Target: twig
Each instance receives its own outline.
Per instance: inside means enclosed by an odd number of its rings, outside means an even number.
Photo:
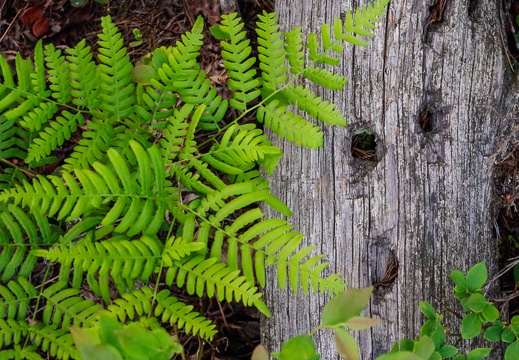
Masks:
[[[5,37],[14,23],[17,19],[19,15],[22,10],[23,9],[20,9],[15,16],[9,25],[6,30],[2,35],[0,38],[0,42],[2,42]]]

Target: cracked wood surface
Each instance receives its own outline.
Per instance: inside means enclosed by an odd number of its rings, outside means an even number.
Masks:
[[[325,128],[325,146],[317,151],[301,149],[284,141],[275,140],[285,153],[285,158],[270,180],[274,192],[294,210],[292,224],[306,235],[306,244],[316,245],[331,263],[330,269],[344,276],[351,287],[378,285],[367,315],[383,319],[383,323],[372,330],[359,333],[362,359],[371,359],[388,351],[396,339],[417,337],[423,320],[417,307],[420,300],[428,300],[437,305],[432,296],[451,298],[452,287],[448,275],[454,269],[466,270],[478,261],[486,261],[491,275],[496,273],[497,243],[493,234],[491,196],[492,157],[505,121],[502,116],[516,110],[517,90],[505,54],[500,34],[503,11],[498,1],[438,1],[443,8],[430,7],[430,0],[393,0],[373,39],[367,39],[372,45],[366,48],[347,46],[341,61],[341,72],[350,79],[343,93],[322,92],[323,99],[335,102],[346,115],[349,125],[345,128]],[[289,336],[308,332],[317,325],[325,298],[316,296],[310,298],[269,287],[265,293],[267,303],[272,310],[272,318],[262,323],[264,340],[276,352]],[[302,24],[305,30],[316,31],[324,21],[329,22],[352,6],[351,2],[328,0],[279,0],[276,5],[283,31]],[[351,158],[351,141],[353,132],[364,127],[376,133],[378,162],[370,164]],[[335,359],[332,337],[326,332],[316,339],[322,360]],[[398,265],[397,276],[380,286],[390,261]],[[276,273],[272,270],[269,283],[276,283]],[[427,127],[423,125],[426,112],[429,116]],[[271,217],[279,214],[266,211]]]

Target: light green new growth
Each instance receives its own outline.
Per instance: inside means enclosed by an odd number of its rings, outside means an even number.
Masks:
[[[158,284],[176,285],[192,295],[216,297],[221,301],[238,301],[270,314],[259,292],[266,284],[266,267],[276,267],[278,287],[299,291],[340,293],[346,286],[340,275],[323,276],[327,264],[321,255],[311,255],[315,247],[300,247],[303,236],[283,219],[266,219],[257,204],[262,201],[287,217],[292,211],[271,192],[258,167],[272,173],[283,155],[255,124],[240,124],[242,117],[256,110],[258,121],[294,143],[312,148],[322,146],[323,134],[305,115],[330,125],[347,125],[344,116],[332,105],[294,82],[302,78],[333,90],[341,90],[348,80],[320,64],[334,64],[343,42],[365,45],[357,36],[366,36],[389,1],[381,0],[352,14],[323,27],[320,35],[312,34],[305,45],[299,28],[281,34],[275,13],[261,15],[257,24],[258,60],[254,56],[241,19],[235,14],[222,16],[222,23],[210,30],[221,39],[223,64],[229,76],[228,85],[233,97],[225,101],[197,62],[203,39],[204,22],[201,16],[175,46],[161,47],[133,66],[121,35],[109,17],[103,17],[97,60],[84,40],[64,53],[51,45],[36,44],[33,62],[16,55],[15,70],[0,56],[0,312],[0,353],[1,358],[39,358],[38,350],[58,358],[78,358],[69,327],[98,327],[98,314],[107,312],[121,321],[152,328],[163,323],[190,334],[212,339],[216,332],[214,324],[160,288]],[[52,263],[53,280],[48,269],[43,279],[33,277],[36,264]],[[57,160],[57,149],[75,145],[63,162]],[[237,111],[239,117],[226,123],[222,121],[230,106]],[[54,174],[40,175],[42,165],[59,164]],[[83,297],[85,287],[98,297],[98,303]],[[201,146],[196,139],[210,131],[209,140]],[[302,49],[309,48],[308,60]]]

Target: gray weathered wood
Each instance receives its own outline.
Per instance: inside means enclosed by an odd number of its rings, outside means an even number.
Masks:
[[[324,148],[312,152],[278,140],[286,156],[270,180],[274,191],[294,210],[293,225],[307,235],[306,243],[316,245],[331,263],[331,270],[342,274],[352,287],[365,287],[377,282],[385,270],[389,257],[393,253],[400,265],[395,283],[389,288],[379,287],[369,307],[369,315],[383,319],[383,324],[359,334],[362,359],[371,359],[389,350],[395,339],[417,337],[422,320],[418,308],[419,300],[433,300],[431,295],[449,299],[452,288],[448,275],[454,269],[466,270],[475,263],[484,260],[495,275],[498,246],[492,232],[491,184],[492,158],[503,120],[500,114],[509,114],[517,103],[517,90],[511,91],[511,74],[499,33],[502,14],[501,1],[447,1],[442,21],[428,28],[430,0],[392,0],[387,17],[378,28],[369,48],[348,47],[341,62],[342,73],[351,79],[344,93],[322,93],[325,99],[335,101],[346,115],[350,125],[346,128],[326,128]],[[271,350],[277,350],[289,336],[307,332],[318,324],[320,312],[325,301],[322,297],[296,296],[269,286],[266,292],[267,303],[272,309],[273,317],[263,323],[264,339]],[[338,16],[353,4],[349,1],[321,0],[279,0],[276,4],[283,31],[302,24],[306,30],[316,31],[323,22]],[[370,128],[377,136],[379,162],[372,168],[352,157],[350,149],[352,133],[359,128]],[[327,335],[316,338],[323,360],[335,359],[332,339]],[[418,124],[419,113],[428,105],[432,115],[432,130],[426,134]],[[269,275],[274,284],[274,272]]]

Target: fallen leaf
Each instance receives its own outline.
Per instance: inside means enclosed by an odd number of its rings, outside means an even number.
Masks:
[[[26,25],[31,25],[35,23],[42,18],[42,16],[44,12],[44,8],[41,6],[33,6],[28,8],[23,12],[23,13],[21,17],[22,23]]]
[[[39,18],[41,19],[37,20],[32,29],[33,33],[36,37],[39,37],[43,35],[49,31],[49,20],[46,18]]]

